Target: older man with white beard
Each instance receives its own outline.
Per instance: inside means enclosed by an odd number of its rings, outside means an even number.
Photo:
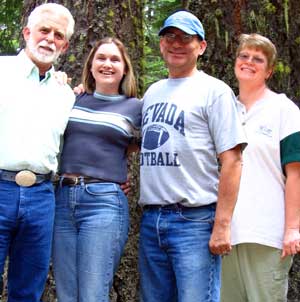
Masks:
[[[0,58],[1,69],[0,74],[1,87],[0,92],[0,272],[2,274],[6,256],[9,255],[8,285],[8,302],[36,302],[40,301],[48,271],[51,249],[51,244],[55,205],[53,187],[50,179],[57,169],[57,158],[61,136],[64,132],[74,100],[73,92],[68,85],[59,85],[54,76],[55,71],[52,65],[59,55],[67,50],[70,38],[74,29],[74,20],[68,9],[61,5],[52,3],[48,3],[37,7],[30,14],[27,25],[23,30],[23,35],[27,46],[17,56]]]

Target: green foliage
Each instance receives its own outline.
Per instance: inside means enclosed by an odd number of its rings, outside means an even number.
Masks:
[[[286,64],[282,61],[278,61],[275,67],[275,72],[279,74],[279,76],[285,76],[290,74],[291,73],[291,69],[290,66],[287,65],[287,62]]]
[[[266,3],[263,3],[265,10],[267,13],[272,14],[276,13],[276,8],[271,2],[267,0],[267,1],[264,2]]]
[[[76,60],[76,58],[74,54],[72,54],[68,56],[68,62],[70,63],[74,63]]]
[[[21,17],[21,9],[24,1],[18,0],[0,0],[0,55],[8,54],[12,54],[16,52],[19,46],[19,37],[21,29],[20,21]]]
[[[299,36],[295,39],[295,43],[298,45],[300,45],[300,36]]]
[[[287,35],[289,35],[289,2],[288,0],[284,0],[283,6],[284,8],[284,16],[286,31]]]

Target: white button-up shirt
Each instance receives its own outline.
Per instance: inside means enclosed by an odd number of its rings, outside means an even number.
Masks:
[[[23,50],[18,56],[4,56],[0,57],[0,157],[0,169],[16,171],[27,169],[31,170],[37,173],[48,173],[57,169],[57,156],[59,152],[59,145],[66,126],[71,109],[76,98],[68,85],[62,85],[57,82],[54,76],[54,68],[51,68],[46,74],[44,79],[40,81],[38,68],[28,57]]]

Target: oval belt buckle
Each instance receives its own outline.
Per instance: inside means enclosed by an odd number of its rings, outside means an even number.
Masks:
[[[20,186],[28,187],[31,186],[36,183],[36,175],[32,172],[28,170],[25,170],[18,172],[15,177],[15,179],[16,183]]]

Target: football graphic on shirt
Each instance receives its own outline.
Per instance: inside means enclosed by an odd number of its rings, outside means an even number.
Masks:
[[[150,125],[145,131],[143,137],[143,146],[144,148],[149,150],[153,150],[163,145],[169,138],[169,134],[167,130],[163,126],[159,125]]]

